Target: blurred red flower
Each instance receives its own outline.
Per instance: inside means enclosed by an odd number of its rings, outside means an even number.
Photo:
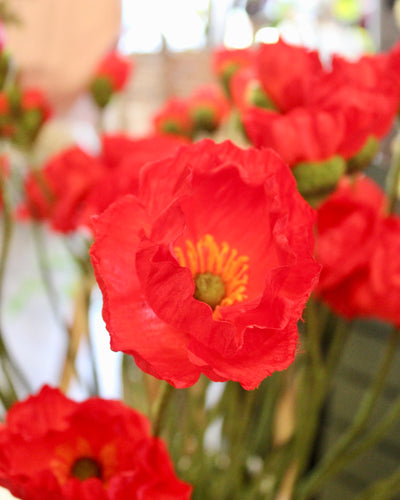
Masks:
[[[316,227],[317,231],[316,258],[322,265],[321,275],[317,289],[320,293],[342,281],[359,268],[365,266],[369,259],[379,231],[379,225],[385,209],[385,196],[381,189],[370,178],[363,176],[358,176],[355,181],[346,177],[341,180],[337,189],[318,209],[317,223]]]
[[[322,109],[299,107],[285,114],[281,114],[276,112],[256,107],[246,109],[242,117],[246,132],[253,145],[260,148],[268,147],[277,151],[284,161],[292,167],[302,161],[318,161],[325,160],[337,154],[344,135],[345,127],[345,120],[341,114],[328,112]]]
[[[260,80],[265,91],[272,101],[280,111],[285,112],[298,106],[302,106],[306,100],[308,95],[313,89],[314,83],[324,72],[319,56],[317,51],[308,49],[304,47],[291,45],[280,39],[277,43],[271,44],[260,44],[256,57],[256,63]]]
[[[229,49],[225,47],[221,47],[214,50],[212,56],[212,71],[220,80],[227,95],[230,95],[230,84],[232,76],[240,69],[251,67],[254,65],[254,59],[255,53],[252,48],[238,49]]]
[[[178,98],[171,98],[166,101],[161,109],[153,116],[153,124],[155,132],[159,134],[169,134],[191,138],[194,131],[194,122],[190,112],[189,104],[186,99]]]
[[[109,81],[114,92],[121,91],[127,82],[133,70],[134,66],[133,60],[117,52],[111,52],[106,55],[97,68],[95,72],[95,78],[104,78]]]
[[[205,140],[180,149],[175,157],[148,165],[141,171],[141,185],[138,197],[127,196],[109,207],[94,223],[95,242],[91,250],[92,262],[104,299],[103,315],[111,337],[111,348],[131,354],[143,370],[178,387],[186,387],[194,384],[201,373],[216,381],[235,380],[247,389],[253,389],[267,376],[276,370],[283,370],[293,361],[298,341],[297,324],[306,301],[317,280],[319,268],[312,257],[314,212],[299,195],[289,170],[275,153],[268,150],[241,149],[228,142],[218,144]]]
[[[150,434],[150,425],[145,416],[117,401],[92,398],[80,403],[67,399],[59,390],[45,387],[38,394],[14,405],[8,412],[5,424],[0,424],[0,484],[10,490],[12,494],[24,500],[85,500],[89,499],[104,500],[182,500],[190,498],[191,488],[176,477],[164,443]]]
[[[325,160],[334,155],[339,155],[348,160],[361,151],[371,137],[376,141],[384,136],[392,126],[398,110],[400,94],[394,84],[393,71],[389,68],[387,56],[365,57],[357,61],[348,61],[338,56],[333,58],[332,67],[329,71],[321,66],[317,51],[311,51],[303,47],[290,46],[281,40],[276,44],[262,44],[257,53],[257,74],[266,93],[277,106],[282,114],[261,109],[246,108],[241,116],[247,136],[256,147],[272,147],[292,166],[299,162],[312,162]]]
[[[359,176],[355,180],[343,179],[337,190],[318,210],[316,254],[317,260],[323,265],[320,281],[317,288],[317,294],[338,313],[350,319],[357,317],[365,317],[376,318],[400,325],[400,310],[398,306],[400,299],[400,268],[398,256],[400,251],[400,217],[396,215],[386,215],[387,200],[380,187],[367,177]]]
[[[95,158],[77,147],[72,147],[52,157],[45,165],[43,169],[30,172],[25,181],[25,200],[18,209],[19,216],[25,217],[29,216],[39,220],[49,220],[53,229],[62,232],[68,232],[76,230],[80,223],[80,212],[85,199],[94,183],[103,177],[106,167]]]
[[[51,158],[41,170],[32,172],[27,177],[25,184],[26,199],[19,209],[19,215],[23,217],[29,216],[41,220],[49,220],[53,229],[62,232],[70,232],[82,227],[90,228],[91,217],[102,212],[106,207],[120,196],[129,193],[136,194],[140,169],[145,163],[170,156],[185,142],[181,139],[167,136],[151,136],[135,139],[120,134],[102,136],[102,151],[98,157],[92,156],[77,147],[70,148]]]
[[[48,100],[44,93],[40,89],[34,88],[27,88],[22,90],[21,100],[20,105],[22,112],[37,111],[41,113],[42,121],[43,122],[47,120],[51,117],[52,113],[52,109]]]
[[[196,130],[202,131],[202,130],[211,132],[215,130],[227,116],[230,111],[230,106],[229,102],[219,86],[211,84],[207,84],[196,88],[187,99],[190,114],[193,120]]]

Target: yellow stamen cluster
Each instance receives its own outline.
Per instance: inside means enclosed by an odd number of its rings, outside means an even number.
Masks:
[[[197,276],[207,273],[220,277],[225,287],[225,292],[224,296],[218,305],[220,307],[229,306],[235,303],[240,302],[247,298],[246,291],[248,280],[248,256],[238,256],[238,250],[232,249],[226,241],[219,245],[210,234],[207,234],[195,244],[191,240],[186,240],[186,248],[175,247],[174,250],[178,261],[181,266],[189,268],[195,281]]]

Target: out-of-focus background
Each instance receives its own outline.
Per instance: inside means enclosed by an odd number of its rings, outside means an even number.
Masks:
[[[145,0],[10,0],[1,3],[16,19],[5,26],[6,43],[22,70],[23,81],[43,87],[49,94],[57,111],[55,119],[39,139],[38,154],[44,158],[63,144],[74,141],[94,150],[97,146],[95,132],[96,111],[90,102],[80,93],[87,79],[106,50],[115,47],[135,60],[135,70],[126,92],[114,101],[107,112],[106,128],[111,131],[122,129],[138,136],[149,130],[151,116],[167,98],[173,95],[185,96],[198,85],[213,80],[209,56],[212,48],[223,44],[233,48],[243,48],[256,41],[273,43],[280,36],[289,42],[318,49],[323,60],[328,61],[330,53],[337,52],[354,59],[365,52],[388,49],[397,39],[400,33],[395,21],[393,1],[380,0]],[[44,294],[30,230],[22,226],[17,230],[12,242],[11,260],[6,277],[6,321],[7,343],[32,383],[34,389],[57,378],[61,359],[64,354],[65,345]],[[339,375],[340,382],[332,395],[323,430],[323,446],[328,447],[348,421],[358,403],[361,390],[368,382],[374,352],[388,332],[377,334],[373,324],[358,323],[357,330],[346,350]],[[398,461],[400,454],[400,433],[396,431],[362,461],[340,475],[322,499],[350,499],[365,477],[378,477]],[[101,395],[105,397],[119,397],[119,354],[110,352],[101,317],[101,297],[99,293],[95,298],[90,318],[96,332],[96,361],[102,366]],[[74,269],[57,237],[48,233],[49,261],[58,287],[65,292],[65,297],[71,297],[74,280]],[[381,406],[389,405],[399,388],[400,366],[396,366]],[[81,370],[85,371],[85,350],[80,355]],[[71,395],[80,398],[79,388],[72,387]],[[371,174],[379,180],[381,173],[378,168]],[[1,491],[0,498],[9,498],[9,494]]]

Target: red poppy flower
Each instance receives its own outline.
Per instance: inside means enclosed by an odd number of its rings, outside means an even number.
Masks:
[[[216,85],[210,84],[197,87],[192,93],[187,100],[190,114],[193,120],[196,130],[214,131],[228,115],[230,111],[230,106],[228,101],[221,89]]]
[[[106,135],[102,137],[102,150],[99,157],[92,156],[76,147],[70,148],[50,159],[41,171],[29,174],[25,183],[26,193],[26,201],[19,209],[20,216],[29,216],[41,220],[49,220],[54,230],[64,232],[73,231],[83,226],[89,228],[91,217],[101,212],[121,195],[137,192],[140,169],[145,163],[170,156],[186,141],[180,138],[165,136],[149,136],[135,140],[119,133],[119,135]]]
[[[168,156],[175,152],[178,148],[188,142],[185,138],[172,136],[160,135],[149,135],[135,139],[124,134],[106,134],[101,137],[102,150],[101,148],[100,160],[110,169],[118,168],[127,158],[133,169],[133,171],[147,162],[157,160]]]
[[[270,109],[275,109],[273,104],[263,90],[255,68],[245,68],[236,72],[232,77],[230,85],[232,99],[236,107],[242,112],[246,111],[250,107],[255,106]]]
[[[332,73],[338,75],[349,83],[354,83],[365,88],[374,89],[379,88],[382,83],[387,80],[393,78],[392,68],[390,66],[389,53],[381,53],[379,54],[367,54],[362,56],[356,60],[349,60],[335,53],[332,57],[331,62]]]
[[[358,152],[370,136],[380,139],[388,133],[392,127],[396,116],[399,104],[399,95],[388,72],[386,80],[383,75],[376,87],[369,88],[361,82],[349,79],[346,72],[341,73],[337,71],[326,75],[320,79],[308,99],[307,105],[320,108],[333,113],[339,112],[345,117],[345,132],[337,153],[348,159]]]
[[[187,100],[176,98],[170,98],[164,105],[153,117],[153,123],[156,133],[161,134],[169,134],[191,138],[194,130],[194,123],[192,118]]]
[[[26,401],[15,404],[8,412],[5,424],[0,426],[0,484],[10,490],[12,494],[24,500],[155,500],[190,499],[191,488],[176,477],[164,443],[160,439],[151,437],[149,423],[145,416],[117,401],[92,398],[80,403],[68,399],[58,390],[45,387],[37,395],[29,397]]]
[[[93,182],[80,208],[79,215],[79,223],[86,227],[90,227],[92,217],[103,212],[108,206],[120,197],[126,194],[137,194],[139,183],[139,177],[141,169],[148,162],[166,158],[174,154],[178,148],[187,143],[183,138],[169,135],[157,135],[134,139],[121,135],[110,135],[102,137],[102,150],[101,159],[107,168],[101,176]]]
[[[344,117],[339,113],[328,112],[322,109],[302,108],[296,108],[286,114],[281,114],[267,110],[254,107],[247,109],[241,117],[248,137],[256,147],[269,147],[273,149],[292,167],[300,162],[325,160],[337,154],[339,147],[343,140],[345,128]]]
[[[289,45],[281,39],[276,44],[261,44],[257,53],[256,60],[259,78],[266,93],[273,102],[281,111],[285,112],[295,107],[303,105],[307,96],[314,86],[314,80],[318,78],[324,71],[317,51],[309,50],[304,47]]]
[[[329,72],[323,69],[316,52],[307,50],[303,47],[290,46],[281,40],[277,44],[261,45],[257,55],[258,76],[265,91],[277,105],[281,112],[286,113],[282,116],[261,110],[245,110],[242,119],[246,133],[252,143],[258,147],[273,147],[293,166],[298,162],[309,161],[313,162],[327,159],[334,155],[339,155],[347,160],[358,154],[371,138],[375,141],[387,134],[393,124],[398,108],[399,94],[393,82],[392,73],[388,66],[386,57],[365,58],[352,62],[337,57],[333,58],[333,68]]]
[[[341,180],[337,189],[318,209],[316,254],[317,260],[323,265],[317,289],[321,292],[341,282],[352,273],[367,263],[376,240],[380,223],[386,204],[385,196],[379,186],[367,177],[359,175],[355,180],[346,177]]]
[[[49,160],[42,170],[31,172],[25,182],[25,192],[26,200],[19,209],[19,216],[31,216],[36,219],[43,220],[49,220],[53,229],[63,232],[75,231],[80,224],[80,211],[85,198],[96,181],[100,180],[105,173],[106,167],[96,159],[77,147],[72,147],[53,157]]]
[[[39,89],[35,88],[26,88],[22,92],[20,104],[22,112],[36,111],[40,111],[42,118],[42,123],[51,117],[52,111],[50,104],[47,99],[43,92]]]
[[[178,387],[186,387],[195,383],[201,372],[216,381],[235,380],[247,389],[253,389],[273,371],[285,369],[294,359],[298,339],[297,324],[306,301],[317,279],[319,269],[312,257],[313,245],[313,211],[298,194],[292,175],[276,154],[269,150],[240,149],[229,142],[218,144],[205,140],[180,149],[175,157],[145,166],[141,173],[141,184],[138,197],[127,196],[109,207],[94,223],[95,242],[91,250],[92,262],[104,299],[103,315],[111,338],[111,348],[131,354],[143,370]]]
[[[361,317],[373,317],[400,325],[400,315],[398,305],[400,298],[400,269],[398,255],[400,248],[400,216],[385,214],[386,200],[384,193],[374,182],[365,177],[360,176],[354,181],[343,179],[338,189],[318,210],[316,257],[323,267],[316,293],[338,313],[348,318]]]
[[[240,69],[245,68],[252,67],[254,63],[254,50],[250,48],[240,49],[229,49],[225,47],[221,47],[214,50],[212,56],[212,69],[214,73],[221,81],[227,94],[230,95],[230,81],[232,76]]]
[[[349,319],[357,317],[374,318],[400,326],[400,311],[398,306],[400,299],[400,269],[398,256],[400,251],[400,216],[389,216],[382,219],[374,239],[372,250],[367,261],[344,279],[331,287],[321,290],[320,294],[322,299],[337,313]]]
[[[87,193],[92,181],[92,177],[100,178],[102,166],[89,155],[77,147],[73,147],[51,158],[42,170],[30,173],[25,181],[26,201],[19,209],[19,215],[29,215],[40,220],[50,219],[54,229],[66,232],[76,229],[77,225],[77,208]]]
[[[101,62],[95,72],[95,78],[104,78],[109,81],[114,92],[121,91],[124,87],[133,69],[133,61],[129,58],[117,52],[108,53]]]

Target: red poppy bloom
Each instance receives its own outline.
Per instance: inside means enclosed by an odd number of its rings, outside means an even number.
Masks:
[[[337,189],[318,209],[316,254],[317,260],[323,265],[317,289],[321,292],[341,282],[352,273],[367,263],[376,240],[380,223],[386,204],[384,193],[374,182],[367,177],[359,175],[355,180],[346,177],[341,180]]]
[[[184,138],[172,136],[160,135],[150,135],[138,138],[134,138],[130,137],[125,134],[106,134],[101,137],[102,151],[101,149],[100,160],[111,170],[119,166],[128,159],[129,163],[132,165],[132,169],[135,170],[147,162],[157,160],[168,156],[175,152],[181,146],[189,142]]]
[[[120,197],[126,194],[137,194],[139,183],[139,177],[141,169],[148,162],[165,158],[174,154],[178,148],[187,143],[183,138],[170,135],[157,135],[134,139],[129,138],[123,135],[110,135],[102,137],[102,153],[100,158],[107,167],[103,175],[94,181],[87,193],[79,211],[79,223],[86,227],[91,227],[91,219],[94,215],[102,213],[110,204]]]
[[[378,139],[386,135],[390,130],[396,117],[399,104],[399,95],[389,73],[383,74],[376,87],[368,87],[361,81],[352,80],[346,76],[348,72],[333,71],[320,79],[308,99],[307,105],[320,108],[329,112],[335,113],[339,112],[345,117],[345,131],[342,142],[337,152],[347,159],[357,153],[365,143],[370,135]]]
[[[384,193],[374,182],[365,177],[360,176],[354,181],[343,179],[338,189],[318,210],[316,257],[323,267],[316,293],[338,313],[348,318],[361,317],[373,317],[400,325],[400,315],[398,305],[400,298],[400,269],[398,255],[400,248],[400,216],[385,214],[386,200]]]
[[[285,112],[295,107],[304,105],[305,100],[314,85],[314,80],[324,73],[318,52],[303,47],[290,45],[280,39],[276,44],[261,44],[257,53],[256,60],[259,76],[264,90],[279,110]]]
[[[242,49],[229,49],[222,47],[214,50],[212,57],[212,69],[214,73],[221,81],[227,94],[230,95],[230,81],[232,76],[240,69],[245,68],[252,67],[254,63],[254,50],[250,48]]]
[[[80,403],[67,399],[59,390],[45,387],[38,394],[14,405],[8,412],[5,424],[0,426],[0,484],[10,490],[12,494],[24,500],[84,500],[88,499],[109,500],[151,500],[190,499],[191,487],[176,477],[164,443],[150,434],[150,425],[145,416],[117,401],[92,398]]]
[[[194,122],[194,126],[198,130],[214,131],[227,116],[230,110],[230,106],[228,101],[221,89],[216,85],[210,84],[198,87],[189,97],[187,101],[188,102],[189,112]]]
[[[319,269],[312,257],[313,245],[313,211],[299,195],[290,172],[275,153],[269,150],[240,149],[229,142],[218,144],[205,140],[180,149],[175,157],[145,166],[141,173],[141,185],[138,197],[127,196],[109,207],[94,223],[95,242],[91,250],[92,262],[104,299],[103,315],[111,338],[111,348],[131,354],[143,370],[178,387],[194,385],[201,372],[216,381],[235,380],[247,389],[253,389],[267,376],[276,370],[283,370],[293,361],[298,340],[297,325],[305,303],[316,282]]]
[[[286,114],[281,114],[268,110],[252,107],[245,111],[242,118],[246,133],[252,143],[257,147],[269,147],[273,149],[291,166],[304,161],[318,161],[327,159],[336,154],[343,139],[345,128],[344,118],[341,114],[327,112],[322,109],[302,108],[296,108]]]
[[[92,186],[105,175],[106,167],[96,159],[77,147],[72,147],[53,157],[49,160],[42,170],[29,173],[25,182],[25,192],[26,200],[19,210],[19,216],[31,216],[36,219],[43,220],[49,220],[53,229],[63,232],[75,231],[80,224],[82,205]]]
[[[337,313],[349,319],[357,317],[374,318],[400,326],[400,313],[398,304],[400,300],[400,269],[398,256],[400,251],[400,216],[388,216],[381,220],[368,261],[358,268],[344,279],[331,287],[321,290],[320,294],[322,299]]]
[[[130,58],[126,57],[119,53],[115,52],[111,52],[105,56],[105,57],[101,62],[95,72],[95,78],[104,78],[109,81],[114,92],[121,91],[124,87],[133,69],[133,62]]]
[[[145,163],[170,156],[182,145],[186,142],[180,138],[165,136],[151,136],[135,139],[120,134],[102,136],[102,151],[99,157],[91,156],[77,147],[70,148],[51,158],[41,171],[29,173],[25,183],[26,201],[19,209],[20,216],[29,215],[40,220],[49,220],[53,229],[63,232],[73,231],[82,226],[89,228],[91,217],[101,212],[121,195],[137,192],[140,169]]]
[[[371,138],[375,141],[387,134],[393,124],[398,108],[399,94],[393,82],[392,73],[388,66],[386,57],[365,58],[352,62],[337,57],[333,58],[333,68],[329,72],[323,69],[317,53],[301,47],[291,46],[280,40],[278,44],[261,45],[257,55],[258,76],[265,91],[277,105],[283,115],[276,114],[257,109],[244,110],[242,118],[246,133],[252,143],[258,147],[272,147],[293,166],[300,161],[321,161],[338,154],[347,160],[358,154]]]
[[[20,104],[22,112],[35,111],[40,111],[42,118],[42,123],[51,117],[52,111],[49,103],[46,97],[40,89],[34,88],[27,88],[22,91],[21,100]]]
[[[153,123],[156,133],[161,134],[171,134],[190,138],[192,136],[194,129],[194,123],[192,118],[187,100],[176,98],[170,98],[164,105],[153,117]]]
[[[255,106],[270,109],[275,109],[273,104],[263,90],[255,68],[245,68],[238,71],[232,77],[230,85],[232,99],[235,105],[240,111],[244,112],[250,107]]]

